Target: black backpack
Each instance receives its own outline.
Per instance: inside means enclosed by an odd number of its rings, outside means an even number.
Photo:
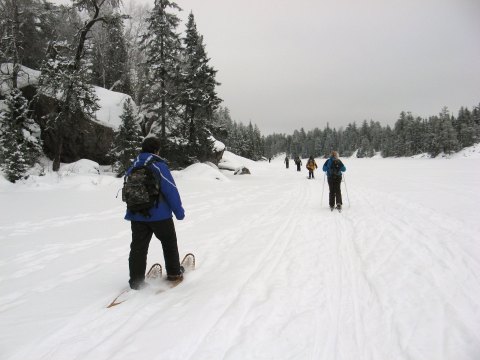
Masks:
[[[342,177],[342,174],[341,169],[343,165],[341,161],[338,159],[334,159],[331,164],[330,169],[330,173],[333,178],[337,178]]]
[[[153,171],[149,166],[153,161],[145,163],[143,166],[135,167],[133,168],[129,175],[125,176],[124,183],[122,190],[122,199],[127,205],[128,210],[134,213],[139,213],[146,217],[150,217],[149,211],[152,207],[157,206],[161,198],[160,183]]]

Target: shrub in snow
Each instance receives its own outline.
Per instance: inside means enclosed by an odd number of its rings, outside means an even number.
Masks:
[[[14,182],[24,177],[29,167],[34,165],[42,151],[39,138],[40,130],[37,124],[31,119],[27,101],[18,89],[12,89],[4,103],[4,108],[0,115],[0,161],[8,180]]]

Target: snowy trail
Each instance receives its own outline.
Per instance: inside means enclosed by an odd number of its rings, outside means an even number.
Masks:
[[[271,163],[252,164],[254,176],[232,177],[230,182],[194,181],[180,176],[177,180],[187,211],[187,220],[176,223],[181,253],[192,251],[197,255],[198,266],[181,285],[160,296],[146,290],[114,309],[104,307],[126,283],[129,233],[128,224],[121,219],[123,206],[111,197],[119,185],[115,181],[97,189],[72,194],[66,192],[59,203],[68,200],[75,202],[79,214],[62,216],[46,209],[44,217],[26,215],[21,221],[0,222],[1,240],[10,256],[0,256],[0,322],[4,336],[0,343],[0,350],[9,360],[22,359],[166,359],[379,359],[443,359],[474,360],[480,356],[480,305],[480,248],[477,240],[479,227],[471,216],[454,215],[430,194],[428,204],[417,201],[417,193],[428,189],[439,196],[445,191],[453,198],[464,198],[469,212],[479,210],[480,195],[437,178],[419,184],[404,178],[390,177],[389,171],[403,165],[401,161],[376,159],[383,174],[372,177],[367,161],[347,160],[350,208],[344,188],[344,212],[330,212],[327,206],[328,186],[320,207],[323,179],[320,171],[314,181],[305,179],[305,172],[284,169],[278,160]],[[163,261],[159,243],[152,239],[149,263]],[[45,203],[49,192],[33,192],[35,199]],[[480,180],[474,167],[469,181]]]

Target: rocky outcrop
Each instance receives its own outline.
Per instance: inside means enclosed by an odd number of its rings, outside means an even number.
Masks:
[[[78,111],[72,115],[72,125],[64,127],[63,136],[63,143],[60,162],[69,163],[83,159],[90,159],[102,165],[109,164],[107,155],[111,147],[114,136],[114,130],[111,128],[98,123],[89,119],[82,113]],[[52,99],[44,96],[40,96],[34,108],[35,116],[42,130],[42,137],[45,153],[49,158],[53,158],[57,139],[55,132],[48,125],[45,116],[56,111],[56,105]]]
[[[130,97],[128,95],[111,91],[98,87],[93,88],[99,100],[100,109],[97,111],[95,120],[86,117],[82,112],[78,111],[72,115],[71,124],[64,127],[63,136],[63,143],[60,161],[66,163],[74,162],[80,159],[90,159],[102,165],[110,163],[107,157],[114,137],[114,131],[120,124],[120,115],[123,110],[123,102]],[[50,126],[45,118],[50,114],[57,112],[57,104],[53,99],[46,96],[38,96],[32,108],[35,120],[41,127],[41,134],[45,154],[52,159],[58,138]],[[34,99],[38,82],[41,72],[22,66],[17,81],[17,85],[28,100]],[[9,80],[12,70],[12,64],[5,63],[0,65],[0,100],[13,84]]]
[[[240,167],[242,168],[238,168],[234,173],[234,175],[244,175],[248,174],[249,175],[251,174],[249,169],[245,167]]]
[[[219,149],[214,149],[213,153],[212,153],[211,157],[208,161],[212,162],[213,163],[218,166],[219,163],[223,156],[225,149],[217,150]]]

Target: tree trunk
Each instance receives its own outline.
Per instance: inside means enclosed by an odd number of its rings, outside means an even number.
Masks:
[[[63,145],[63,136],[60,136],[57,140],[57,142],[54,157],[52,168],[52,170],[56,172],[59,170],[61,161],[61,156]]]
[[[193,145],[195,141],[196,136],[195,135],[195,128],[194,115],[194,111],[193,109],[190,115],[189,132],[189,143]]]
[[[21,41],[20,38],[20,26],[21,22],[20,19],[20,15],[17,2],[16,1],[12,3],[13,20],[12,27],[12,39],[13,43],[12,45],[13,49],[12,60],[11,58],[13,64],[12,69],[12,88],[17,90],[18,86],[18,75],[20,71],[20,62],[18,50]]]

